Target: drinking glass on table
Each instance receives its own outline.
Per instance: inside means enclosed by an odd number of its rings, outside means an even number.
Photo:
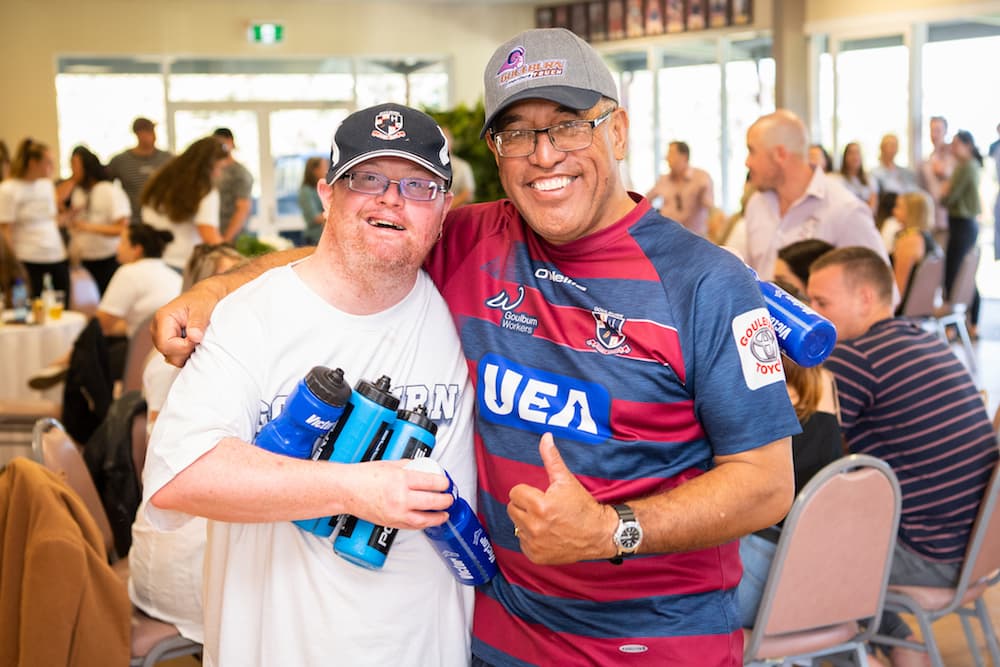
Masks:
[[[47,309],[49,318],[56,320],[60,319],[64,310],[66,294],[65,290],[50,290],[47,295],[48,299]]]

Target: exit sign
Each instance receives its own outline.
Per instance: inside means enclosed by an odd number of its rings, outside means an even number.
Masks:
[[[283,42],[284,30],[283,25],[276,23],[253,23],[248,30],[248,41],[261,44],[273,44]]]

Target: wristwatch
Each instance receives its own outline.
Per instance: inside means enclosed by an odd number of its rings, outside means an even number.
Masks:
[[[621,564],[624,557],[632,555],[637,552],[643,537],[643,530],[632,509],[626,504],[616,504],[612,506],[618,515],[619,521],[613,536],[613,540],[618,551],[616,556],[610,561],[615,564]]]

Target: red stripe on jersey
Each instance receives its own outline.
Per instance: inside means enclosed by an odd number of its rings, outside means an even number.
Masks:
[[[687,442],[704,438],[705,434],[700,422],[695,415],[693,401],[683,401],[667,404],[652,404],[613,399],[611,411],[611,429],[613,437],[619,440],[638,440],[659,441],[667,434],[676,441]]]
[[[658,637],[598,638],[551,631],[541,626],[527,623],[506,613],[501,604],[487,595],[476,591],[473,633],[477,639],[499,651],[529,664],[542,665],[602,665],[653,664],[675,667],[696,667],[733,666],[742,664],[743,638],[741,629],[727,635],[709,635]],[[623,618],[621,628],[627,628],[629,619]]]
[[[495,498],[497,502],[505,504],[509,503],[509,489],[522,482],[543,490],[549,487],[549,479],[544,467],[505,458],[495,457],[483,447],[480,436],[476,434],[476,451],[480,488]],[[579,475],[574,475],[589,493],[602,503],[615,502],[644,497],[669,490],[701,474],[700,470],[693,468],[667,479],[649,477],[626,480],[612,480]]]
[[[520,552],[494,545],[505,578],[509,583],[549,597],[609,602],[634,600],[638,590],[649,596],[690,595],[731,588],[738,584],[741,568],[738,552],[738,542],[731,542],[721,546],[697,551],[628,559],[618,566],[604,560],[586,561],[563,565],[545,566],[543,579],[536,577],[543,571]],[[616,581],[615,586],[608,586],[607,581]]]

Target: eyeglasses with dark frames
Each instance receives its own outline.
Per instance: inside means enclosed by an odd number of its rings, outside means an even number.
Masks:
[[[367,195],[381,195],[386,192],[391,184],[396,184],[400,194],[403,198],[416,201],[432,201],[440,194],[446,191],[444,186],[433,180],[413,177],[396,180],[374,172],[355,171],[347,173],[344,177],[350,190]]]
[[[489,130],[500,157],[526,157],[535,151],[538,133],[545,133],[556,150],[567,152],[585,149],[591,145],[595,128],[611,117],[617,107],[606,111],[593,120],[573,120],[560,123],[549,127],[536,129],[523,129],[496,131]]]

